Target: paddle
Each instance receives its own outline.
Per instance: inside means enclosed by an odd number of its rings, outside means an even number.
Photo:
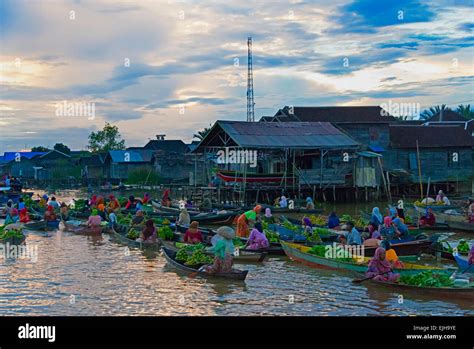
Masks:
[[[355,283],[361,283],[368,280],[372,279],[379,275],[384,275],[388,273],[389,272],[385,272],[385,273],[374,275],[373,276],[361,279],[353,279],[352,282]]]

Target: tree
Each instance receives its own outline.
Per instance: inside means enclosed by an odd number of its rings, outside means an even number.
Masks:
[[[207,127],[200,131],[198,131],[198,133],[193,135],[193,138],[197,138],[200,141],[202,141],[207,135],[210,132],[211,128],[211,124],[210,127]]]
[[[470,104],[464,105],[463,106],[462,104],[457,107],[456,112],[457,112],[463,116],[465,118],[469,120],[472,119],[474,119],[474,109],[473,111],[470,107]]]
[[[69,155],[71,152],[70,148],[65,145],[62,143],[57,143],[54,145],[54,149],[65,154]]]
[[[446,111],[452,110],[444,104],[440,105],[442,106],[437,105],[439,106],[430,107],[429,109],[425,110],[420,114],[420,118],[424,120],[426,120],[441,112],[441,110]]]
[[[36,146],[31,148],[31,152],[48,152],[51,150],[43,146]]]
[[[107,122],[104,127],[102,131],[92,132],[89,136],[89,140],[88,149],[95,153],[98,152],[106,152],[110,150],[121,150],[125,149],[125,140],[123,140],[120,134],[117,126],[113,126]]]

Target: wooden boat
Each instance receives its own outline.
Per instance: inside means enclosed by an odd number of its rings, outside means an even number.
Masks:
[[[47,228],[47,223],[45,220],[41,220],[39,221],[32,221],[23,224],[23,227],[28,230],[46,230]]]
[[[466,220],[466,216],[463,214],[456,212],[456,209],[460,209],[457,207],[450,208],[447,206],[440,205],[438,206],[444,209],[440,210],[442,209],[435,210],[433,209],[436,220],[437,223],[441,223],[448,224],[448,225],[453,222],[463,222]],[[426,211],[426,207],[420,207],[415,205],[415,207],[416,211],[422,215],[424,215]],[[445,212],[449,210],[455,210],[453,213]],[[434,206],[433,207],[430,206],[432,209]]]
[[[373,279],[365,281],[371,284],[380,286],[386,289],[391,290],[399,294],[405,295],[410,294],[416,298],[416,296],[429,296],[430,298],[453,299],[465,299],[474,301],[474,282],[462,287],[423,287],[391,282],[377,281]],[[356,274],[358,278],[363,278],[366,276],[362,274]]]
[[[240,251],[248,251],[254,253],[265,253],[269,255],[283,255],[285,254],[279,242],[271,242],[269,247],[257,250],[250,250],[240,249]],[[203,234],[204,243],[210,245],[212,237],[216,234],[215,230],[211,228],[199,227],[199,231]],[[176,226],[178,234],[180,234],[181,240],[188,227],[177,224]],[[246,238],[240,238],[240,239],[244,245],[249,239]]]
[[[450,221],[449,223],[448,221],[448,226],[453,229],[458,230],[465,232],[474,232],[474,222],[470,223],[466,221],[463,222],[459,221]]]
[[[287,256],[291,259],[311,267],[318,268],[357,272],[364,273],[366,272],[368,267],[369,257],[365,257],[359,262],[350,262],[340,261],[336,259],[326,258],[315,255],[308,252],[311,248],[300,244],[281,242],[281,244]],[[428,271],[445,272],[448,270],[441,268],[421,265],[408,262],[404,262],[405,267],[402,269],[394,269],[395,272],[405,275],[417,274],[421,271]]]
[[[126,233],[127,235],[127,231],[123,233],[120,232],[120,233],[115,230],[114,229],[112,233],[114,238],[117,242],[118,242],[126,245],[133,248],[137,248],[142,250],[147,249],[152,249],[159,250],[162,244],[162,240],[158,239],[153,243],[147,243],[134,240],[127,238]]]
[[[446,231],[450,228],[447,223],[440,223],[438,222],[434,225],[422,225],[418,226],[416,223],[408,224],[407,225],[409,232],[410,235],[416,235],[420,233],[420,231]],[[372,215],[368,213],[363,211],[360,211],[361,217],[367,220],[370,220],[371,216]]]
[[[200,271],[199,269],[201,265],[194,267],[185,265],[175,260],[176,252],[163,246],[162,250],[165,258],[169,264],[175,267],[180,270],[184,271],[190,274],[194,274],[199,275],[205,277],[212,277],[229,279],[238,280],[245,280],[249,270],[241,270],[233,269],[233,271],[229,273],[219,273],[211,274],[205,271]]]
[[[263,262],[267,255],[267,253],[265,252],[258,252],[246,250],[239,250],[239,251],[238,255],[234,255],[233,257],[234,261],[241,262]],[[176,246],[176,242],[171,242],[167,241],[163,243],[165,247],[176,252],[180,249]],[[212,253],[206,252],[205,253],[205,254],[210,255],[212,255]]]
[[[59,227],[59,222],[61,221],[57,220],[53,220],[55,221],[46,221],[47,230],[48,229],[52,229],[50,230],[58,229]]]
[[[426,251],[432,246],[433,242],[432,240],[428,239],[415,240],[411,239],[406,239],[402,240],[390,240],[391,246],[396,252],[398,256],[408,256],[417,255]],[[365,247],[364,252],[366,256],[370,257],[374,255],[376,247]]]
[[[468,258],[465,258],[459,255],[453,255],[453,257],[457,263],[457,264],[459,268],[462,272],[466,270],[467,270],[466,273],[474,273],[474,266],[473,266],[469,268]]]

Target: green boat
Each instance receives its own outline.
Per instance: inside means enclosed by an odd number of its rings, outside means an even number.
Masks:
[[[310,247],[299,244],[290,243],[282,241],[280,241],[286,255],[291,259],[295,261],[314,268],[356,272],[361,273],[365,273],[368,267],[369,257],[365,257],[359,261],[355,257],[353,262],[348,262],[339,260],[336,258],[328,258],[322,257],[309,253]],[[405,261],[401,258],[404,264],[404,269],[394,269],[394,272],[399,273],[402,275],[410,275],[419,273],[421,271],[446,272],[451,272],[448,269],[430,266],[426,266]]]

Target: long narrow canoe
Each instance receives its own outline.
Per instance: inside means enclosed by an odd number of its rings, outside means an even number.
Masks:
[[[415,235],[419,234],[419,231],[445,231],[449,229],[450,228],[447,223],[440,223],[438,222],[434,225],[424,225],[418,226],[416,223],[408,224],[407,225],[409,232],[410,235]],[[371,214],[367,212],[364,211],[360,211],[360,213],[361,217],[367,220],[370,220],[371,216]]]
[[[25,229],[30,230],[46,230],[47,228],[47,222],[44,220],[40,220],[42,221],[33,221],[26,223],[23,225]]]
[[[238,255],[234,255],[233,257],[234,261],[241,262],[263,262],[268,254],[266,252],[262,252],[246,250],[239,250],[239,251]],[[176,252],[180,249],[176,246],[176,242],[173,242],[167,241],[163,243],[163,246],[175,252]],[[212,253],[207,252],[203,252],[208,255],[212,255]]]
[[[414,297],[419,296],[423,297],[428,296],[431,298],[452,299],[456,300],[461,299],[471,300],[474,301],[474,282],[461,287],[425,287],[401,284],[400,283],[377,281],[373,279],[365,281],[372,284],[380,286],[384,288],[406,296],[408,294],[412,294]],[[356,274],[360,278],[364,278],[364,274]]]
[[[134,240],[130,239],[126,237],[126,232],[123,234],[118,232],[114,230],[112,234],[114,238],[117,242],[121,243],[133,248],[137,248],[142,250],[147,249],[152,249],[159,250],[162,244],[162,240],[158,239],[153,243],[147,243]]]
[[[187,266],[175,260],[176,252],[166,248],[167,247],[163,247],[162,250],[165,258],[169,264],[178,269],[190,274],[194,274],[202,276],[207,278],[212,277],[228,279],[239,280],[245,280],[249,270],[241,270],[233,269],[233,271],[229,273],[216,273],[212,274],[204,271],[200,271],[199,268],[200,266],[197,267]]]
[[[473,232],[474,234],[474,222],[470,223],[466,221],[461,222],[459,221],[451,221],[447,223],[449,227],[453,229],[458,230],[465,232]]]
[[[459,268],[462,272],[465,271],[467,272],[465,273],[474,273],[474,266],[473,266],[469,268],[468,259],[459,255],[453,255],[454,258],[457,263]]]
[[[364,273],[367,271],[369,259],[371,258],[365,257],[359,261],[349,262],[342,261],[332,258],[325,258],[309,253],[310,247],[298,244],[282,242],[280,242],[287,256],[291,259],[311,267],[318,268]],[[427,266],[406,262],[404,262],[404,269],[394,269],[394,271],[403,275],[407,275],[415,274],[421,271],[427,271],[446,272],[447,270],[442,268]]]

